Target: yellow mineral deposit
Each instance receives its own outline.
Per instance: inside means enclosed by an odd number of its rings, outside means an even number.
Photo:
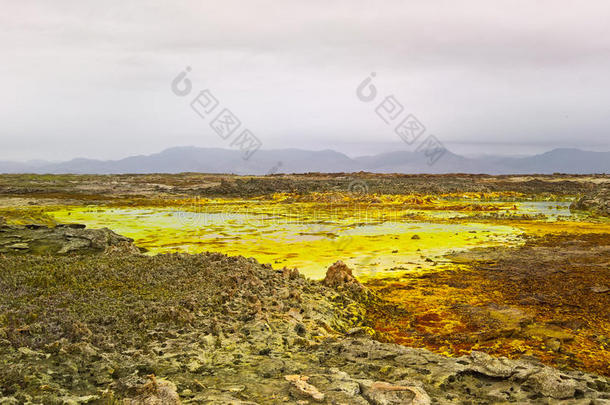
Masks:
[[[168,201],[166,206],[92,207],[72,206],[54,210],[47,213],[59,222],[74,222],[86,224],[90,227],[107,227],[132,239],[151,254],[179,251],[194,253],[213,250],[232,255],[242,255],[279,266],[296,267],[309,278],[323,278],[326,268],[340,258],[355,269],[355,274],[363,279],[391,274],[401,271],[415,271],[434,268],[448,251],[470,247],[520,243],[522,231],[514,226],[459,220],[466,212],[499,210],[505,203],[474,204],[463,202],[435,200],[432,196],[372,196],[376,201],[354,201],[348,197],[317,193],[306,197],[289,194],[275,194],[271,200],[208,200]]]
[[[607,348],[591,337],[591,328],[596,328],[598,335],[610,336],[610,326],[607,319],[599,319],[577,333],[566,334],[562,328],[549,328],[547,321],[561,319],[561,309],[534,307],[513,302],[503,305],[511,300],[476,272],[472,260],[451,259],[446,255],[483,247],[521,247],[529,235],[541,236],[562,233],[585,234],[610,234],[609,220],[580,218],[569,212],[569,202],[551,198],[541,201],[529,201],[517,192],[428,195],[391,195],[369,194],[361,196],[337,193],[312,193],[308,194],[276,193],[269,198],[235,199],[192,198],[186,199],[120,200],[99,205],[29,207],[26,214],[5,207],[5,217],[9,220],[51,223],[83,223],[92,228],[107,227],[120,234],[130,237],[149,253],[218,251],[230,255],[242,255],[278,267],[297,268],[309,278],[322,279],[327,267],[340,259],[354,270],[354,275],[386,299],[412,314],[404,317],[379,314],[375,328],[397,343],[422,347],[448,355],[460,355],[479,349],[495,354],[513,357],[530,353],[550,363],[560,363],[566,352],[576,353],[580,367],[605,373],[610,356]],[[468,282],[460,282],[460,278],[468,277]]]

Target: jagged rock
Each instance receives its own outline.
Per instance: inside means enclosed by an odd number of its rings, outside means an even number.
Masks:
[[[117,234],[107,228],[95,229],[85,229],[84,225],[76,224],[49,227],[38,225],[27,225],[23,226],[13,225],[0,226],[0,245],[4,245],[1,251],[8,252],[58,254],[65,254],[73,252],[80,253],[121,252],[136,254],[140,252],[131,239]]]
[[[131,405],[177,405],[181,404],[177,391],[176,385],[172,382],[164,379],[158,379],[154,376],[150,375],[151,381],[140,388],[141,394],[137,397],[132,399],[128,399],[124,402]]]
[[[557,399],[562,399],[573,398],[576,390],[579,386],[575,380],[568,377],[563,378],[559,371],[550,367],[544,367],[528,377],[525,383],[530,386],[535,390],[545,396]]]
[[[78,395],[97,395],[108,386],[115,398],[133,404],[178,403],[171,384],[164,395],[164,383],[147,384],[144,375],[155,372],[176,383],[184,402],[218,404],[311,403],[324,394],[323,403],[362,405],[430,402],[446,404],[511,403],[548,404],[565,397],[566,403],[603,403],[610,391],[610,384],[605,377],[574,371],[554,371],[533,360],[498,359],[479,352],[457,358],[371,339],[364,322],[363,294],[346,294],[349,290],[328,288],[319,282],[288,276],[243,257],[229,257],[215,252],[198,255],[82,255],[5,255],[0,265],[0,280],[25,280],[43,278],[49,268],[73,266],[70,273],[80,281],[75,284],[64,278],[55,279],[48,299],[31,301],[24,316],[32,312],[44,313],[49,306],[48,316],[57,313],[52,324],[60,333],[40,340],[39,323],[46,319],[34,318],[18,336],[12,330],[0,328],[0,371],[0,392],[0,396],[15,396],[17,403],[44,403],[49,398],[57,402],[71,394],[73,387],[79,386]],[[100,286],[99,279],[133,280],[148,291],[163,293],[134,308],[114,305],[113,295],[115,284]],[[55,289],[60,289],[66,297],[77,303],[85,290],[89,314],[87,318],[66,320],[56,302]],[[0,300],[5,307],[22,291],[17,289]],[[311,377],[287,383],[286,374]],[[12,381],[26,381],[27,386],[20,388]],[[145,342],[134,340],[134,329]],[[294,299],[293,289],[300,293],[300,300]],[[298,323],[302,325],[305,332],[300,337]],[[14,372],[14,364],[26,365]],[[37,368],[46,372],[32,374]],[[43,228],[29,231],[47,232]]]
[[[329,377],[330,380],[329,389],[333,391],[337,391],[342,392],[346,394],[351,397],[357,397],[361,392],[359,383],[351,378],[349,374],[336,368],[332,368]]]
[[[335,381],[331,388],[334,390],[343,392],[351,396],[355,396],[360,394],[360,385],[356,381],[344,380]]]
[[[288,375],[284,377],[287,381],[291,382],[292,386],[296,389],[297,393],[305,397],[310,397],[314,400],[320,402],[324,401],[325,395],[319,391],[316,387],[308,383],[307,381],[310,377],[299,375]]]
[[[472,362],[471,366],[468,369],[490,377],[504,377],[506,378],[512,376],[515,372],[515,365],[511,363],[511,361],[503,357],[501,358],[495,358],[483,352],[474,351],[469,355]]]
[[[322,282],[326,286],[336,289],[340,291],[345,291],[350,293],[360,301],[364,302],[371,301],[376,299],[375,295],[367,288],[365,287],[353,276],[352,271],[345,263],[340,260],[329,267],[326,273],[326,275]]]
[[[392,384],[380,381],[372,382],[364,380],[360,384],[363,395],[368,401],[374,405],[426,405],[430,404],[430,398],[424,389],[409,382],[401,382],[397,384]]]
[[[339,260],[329,267],[324,278],[323,283],[326,286],[336,288],[334,287],[343,286],[347,284],[360,284],[353,276],[352,271],[346,264]]]
[[[91,247],[91,240],[84,238],[69,238],[57,252],[59,254],[63,254]]]
[[[570,205],[571,210],[589,211],[595,214],[603,216],[610,216],[610,188],[606,187],[602,188],[579,198]]]

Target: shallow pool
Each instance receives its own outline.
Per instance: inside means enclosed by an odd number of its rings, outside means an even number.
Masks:
[[[352,267],[358,276],[366,277],[390,274],[400,271],[423,271],[444,263],[443,255],[453,250],[467,249],[478,246],[513,245],[521,243],[522,231],[511,226],[472,222],[453,223],[442,219],[458,212],[429,212],[430,221],[410,219],[414,211],[380,208],[365,210],[348,208],[338,209],[319,204],[270,204],[258,201],[235,201],[224,204],[216,204],[195,210],[191,208],[134,208],[70,207],[50,212],[58,221],[83,223],[91,227],[107,227],[120,234],[133,238],[138,246],[146,248],[150,254],[174,252],[197,253],[207,251],[219,251],[226,254],[253,257],[263,263],[270,263],[277,267],[298,267],[307,277],[322,278],[328,266],[340,259]]]

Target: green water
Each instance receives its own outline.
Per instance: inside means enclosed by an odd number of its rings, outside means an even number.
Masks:
[[[219,251],[226,254],[253,257],[263,263],[270,263],[277,267],[297,267],[310,278],[322,278],[326,268],[337,260],[342,260],[352,267],[358,276],[383,275],[400,271],[416,271],[430,269],[444,262],[443,255],[451,251],[466,249],[478,246],[513,245],[521,243],[522,230],[510,226],[476,223],[453,223],[441,221],[443,217],[459,216],[457,212],[427,211],[431,221],[409,221],[408,216],[413,210],[402,211],[377,209],[373,212],[328,210],[323,205],[307,204],[296,208],[294,204],[270,206],[255,200],[250,206],[247,202],[217,206],[205,212],[196,212],[166,208],[105,208],[71,207],[49,213],[59,221],[81,223],[94,228],[107,227],[120,234],[133,238],[137,245],[147,249],[149,254],[176,252],[197,253],[207,251]],[[521,208],[525,210],[548,210],[552,212],[555,208],[537,202]]]

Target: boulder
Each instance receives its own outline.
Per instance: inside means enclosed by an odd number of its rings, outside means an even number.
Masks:
[[[286,375],[285,379],[291,383],[296,392],[297,396],[301,396],[315,400],[313,401],[321,402],[325,400],[325,395],[319,391],[316,387],[308,383],[307,381],[309,377],[301,375]]]
[[[171,381],[163,379],[158,379],[153,375],[149,375],[150,382],[140,388],[140,395],[135,398],[125,400],[124,402],[131,405],[177,405],[181,404],[177,391],[176,385]]]
[[[95,229],[85,229],[85,225],[73,224],[50,227],[39,225],[10,225],[0,226],[0,253],[9,253],[14,252],[42,254],[91,253],[102,253],[121,252],[139,254],[139,250],[133,243],[132,239],[119,235],[107,228]]]
[[[588,211],[594,214],[602,216],[610,216],[610,188],[604,187],[582,196],[570,205],[570,210],[583,211]]]
[[[472,351],[470,355],[470,360],[473,362],[469,368],[472,371],[491,377],[501,377],[506,378],[512,376],[515,372],[515,364],[506,358],[502,357],[498,358],[493,357],[485,353],[477,351]]]
[[[326,286],[335,288],[339,286],[343,286],[347,284],[360,284],[353,276],[352,271],[346,264],[339,260],[329,267],[324,278],[323,283]]]
[[[562,376],[558,370],[550,367],[543,367],[537,372],[529,376],[526,381],[526,384],[542,395],[556,399],[562,399],[573,398],[576,390],[578,388],[576,380]]]
[[[414,384],[410,382],[403,381],[396,384],[380,381],[373,382],[367,381],[362,381],[361,386],[362,394],[371,404],[378,405],[427,405],[431,403],[430,398],[424,389],[418,384]]]

